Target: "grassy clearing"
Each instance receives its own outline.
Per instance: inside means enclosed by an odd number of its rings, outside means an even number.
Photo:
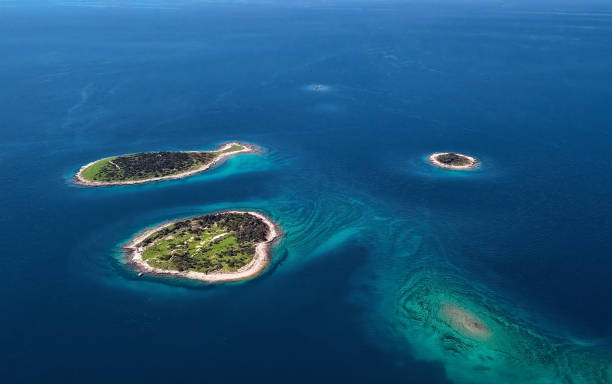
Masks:
[[[228,148],[222,151],[218,151],[216,152],[220,154],[224,153],[228,153],[242,150],[243,148],[244,150],[244,146],[235,144]]]
[[[111,161],[117,157],[111,157],[103,159],[97,161],[93,164],[83,170],[81,176],[87,180],[93,180],[91,181],[97,180],[96,177],[100,172],[100,170],[110,165],[110,161]]]
[[[188,271],[195,271],[207,273],[220,272],[234,272],[249,263],[255,255],[255,243],[265,240],[267,228],[263,222],[259,219],[247,214],[224,213],[203,216],[178,222],[151,235],[142,242],[145,247],[143,254],[143,260],[153,267],[171,270]]]

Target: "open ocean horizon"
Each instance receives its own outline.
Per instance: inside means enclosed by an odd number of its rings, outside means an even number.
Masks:
[[[612,384],[612,241],[609,224],[612,215],[610,147],[612,136],[612,4],[608,2],[368,2],[223,3],[97,0],[38,2],[0,1],[0,103],[2,135],[0,147],[1,250],[0,376],[5,383],[61,382],[292,383],[322,382],[383,383]],[[216,285],[139,275],[126,264],[121,247],[140,231],[166,221],[226,209],[253,209],[272,217],[285,232],[265,273],[249,281]],[[237,156],[208,172],[184,179],[130,186],[90,188],[73,185],[72,177],[82,165],[110,155],[158,150],[207,150],[232,140],[256,144],[265,152]],[[491,339],[477,340],[456,332],[440,317],[441,310],[447,303],[467,309],[481,318],[491,331]],[[466,172],[440,170],[426,162],[428,153],[451,150],[476,156],[482,167]]]

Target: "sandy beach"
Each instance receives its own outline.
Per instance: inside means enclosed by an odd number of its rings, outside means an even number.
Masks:
[[[122,248],[126,250],[127,256],[127,261],[136,268],[139,272],[148,274],[179,277],[210,283],[228,282],[245,280],[254,277],[264,271],[269,264],[271,259],[270,255],[272,245],[280,238],[282,233],[278,225],[266,216],[258,212],[252,211],[241,211],[230,210],[212,213],[215,214],[230,213],[249,214],[261,219],[268,227],[268,231],[266,240],[257,244],[255,248],[255,255],[249,263],[238,270],[234,272],[212,273],[207,273],[191,271],[182,271],[168,270],[152,267],[141,258],[145,248],[140,247],[140,243],[152,234],[183,219],[170,221],[144,231],[139,234]]]
[[[234,155],[245,153],[255,153],[260,152],[259,148],[253,145],[237,142],[230,142],[223,145],[213,151],[179,151],[185,153],[208,152],[219,152],[228,149],[235,145],[239,145],[245,148],[241,150],[227,153],[222,153],[212,161],[196,169],[172,175],[132,181],[120,181],[108,182],[87,180],[81,176],[84,170],[95,163],[100,160],[94,161],[82,166],[74,177],[74,183],[83,186],[90,186],[94,187],[99,186],[108,186],[129,185],[142,184],[152,182],[185,178],[208,170],[222,163]]]
[[[470,162],[470,164],[460,166],[445,164],[437,160],[437,157],[441,155],[448,154],[448,152],[440,152],[438,153],[433,153],[427,157],[428,162],[437,167],[445,169],[456,170],[469,170],[473,169],[478,168],[479,164],[476,158],[467,155],[461,154],[456,154],[467,158]]]

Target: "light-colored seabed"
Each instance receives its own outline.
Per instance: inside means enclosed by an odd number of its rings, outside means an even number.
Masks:
[[[495,298],[486,296],[469,285],[463,286],[450,276],[423,271],[414,274],[396,294],[392,321],[394,334],[399,338],[405,338],[423,359],[442,361],[450,379],[458,383],[593,383],[602,384],[610,382],[611,361],[604,351],[600,353],[547,333],[538,326],[516,318],[509,313],[511,309],[495,305]],[[449,315],[449,306],[462,309],[475,316],[486,328],[486,332],[473,332],[464,328],[456,314]]]
[[[371,308],[367,322],[372,328],[372,340],[384,349],[401,350],[423,360],[441,362],[450,381],[457,383],[551,384],[555,383],[608,384],[612,378],[612,351],[594,346],[586,347],[556,333],[542,322],[535,323],[522,314],[521,310],[476,282],[465,281],[461,274],[441,256],[441,250],[435,246],[435,237],[423,224],[402,220],[387,219],[372,240],[381,246],[374,249],[369,263],[359,277],[361,284],[369,275],[371,291],[368,295],[355,295],[355,301]]]

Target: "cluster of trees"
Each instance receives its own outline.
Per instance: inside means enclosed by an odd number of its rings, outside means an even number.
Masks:
[[[435,158],[442,163],[450,165],[460,166],[463,165],[467,165],[470,163],[469,159],[463,156],[455,154],[456,153],[447,153],[445,154],[439,155]]]
[[[120,156],[114,159],[99,170],[97,175],[97,179],[109,181],[140,179],[167,176],[182,171],[186,170],[200,163],[206,163],[214,160],[215,154],[208,152],[154,152],[152,153],[143,153]]]
[[[227,229],[235,234],[239,243],[252,242],[256,243],[265,241],[268,230],[267,225],[260,219],[250,214],[232,213],[224,213],[222,214],[211,214],[199,217],[197,220],[200,226],[207,227],[216,223],[218,225]]]
[[[156,239],[164,237],[173,232],[175,227],[176,227],[176,224],[169,226],[157,231],[153,234],[149,236],[144,240],[140,244],[145,247],[149,245],[155,241]]]

